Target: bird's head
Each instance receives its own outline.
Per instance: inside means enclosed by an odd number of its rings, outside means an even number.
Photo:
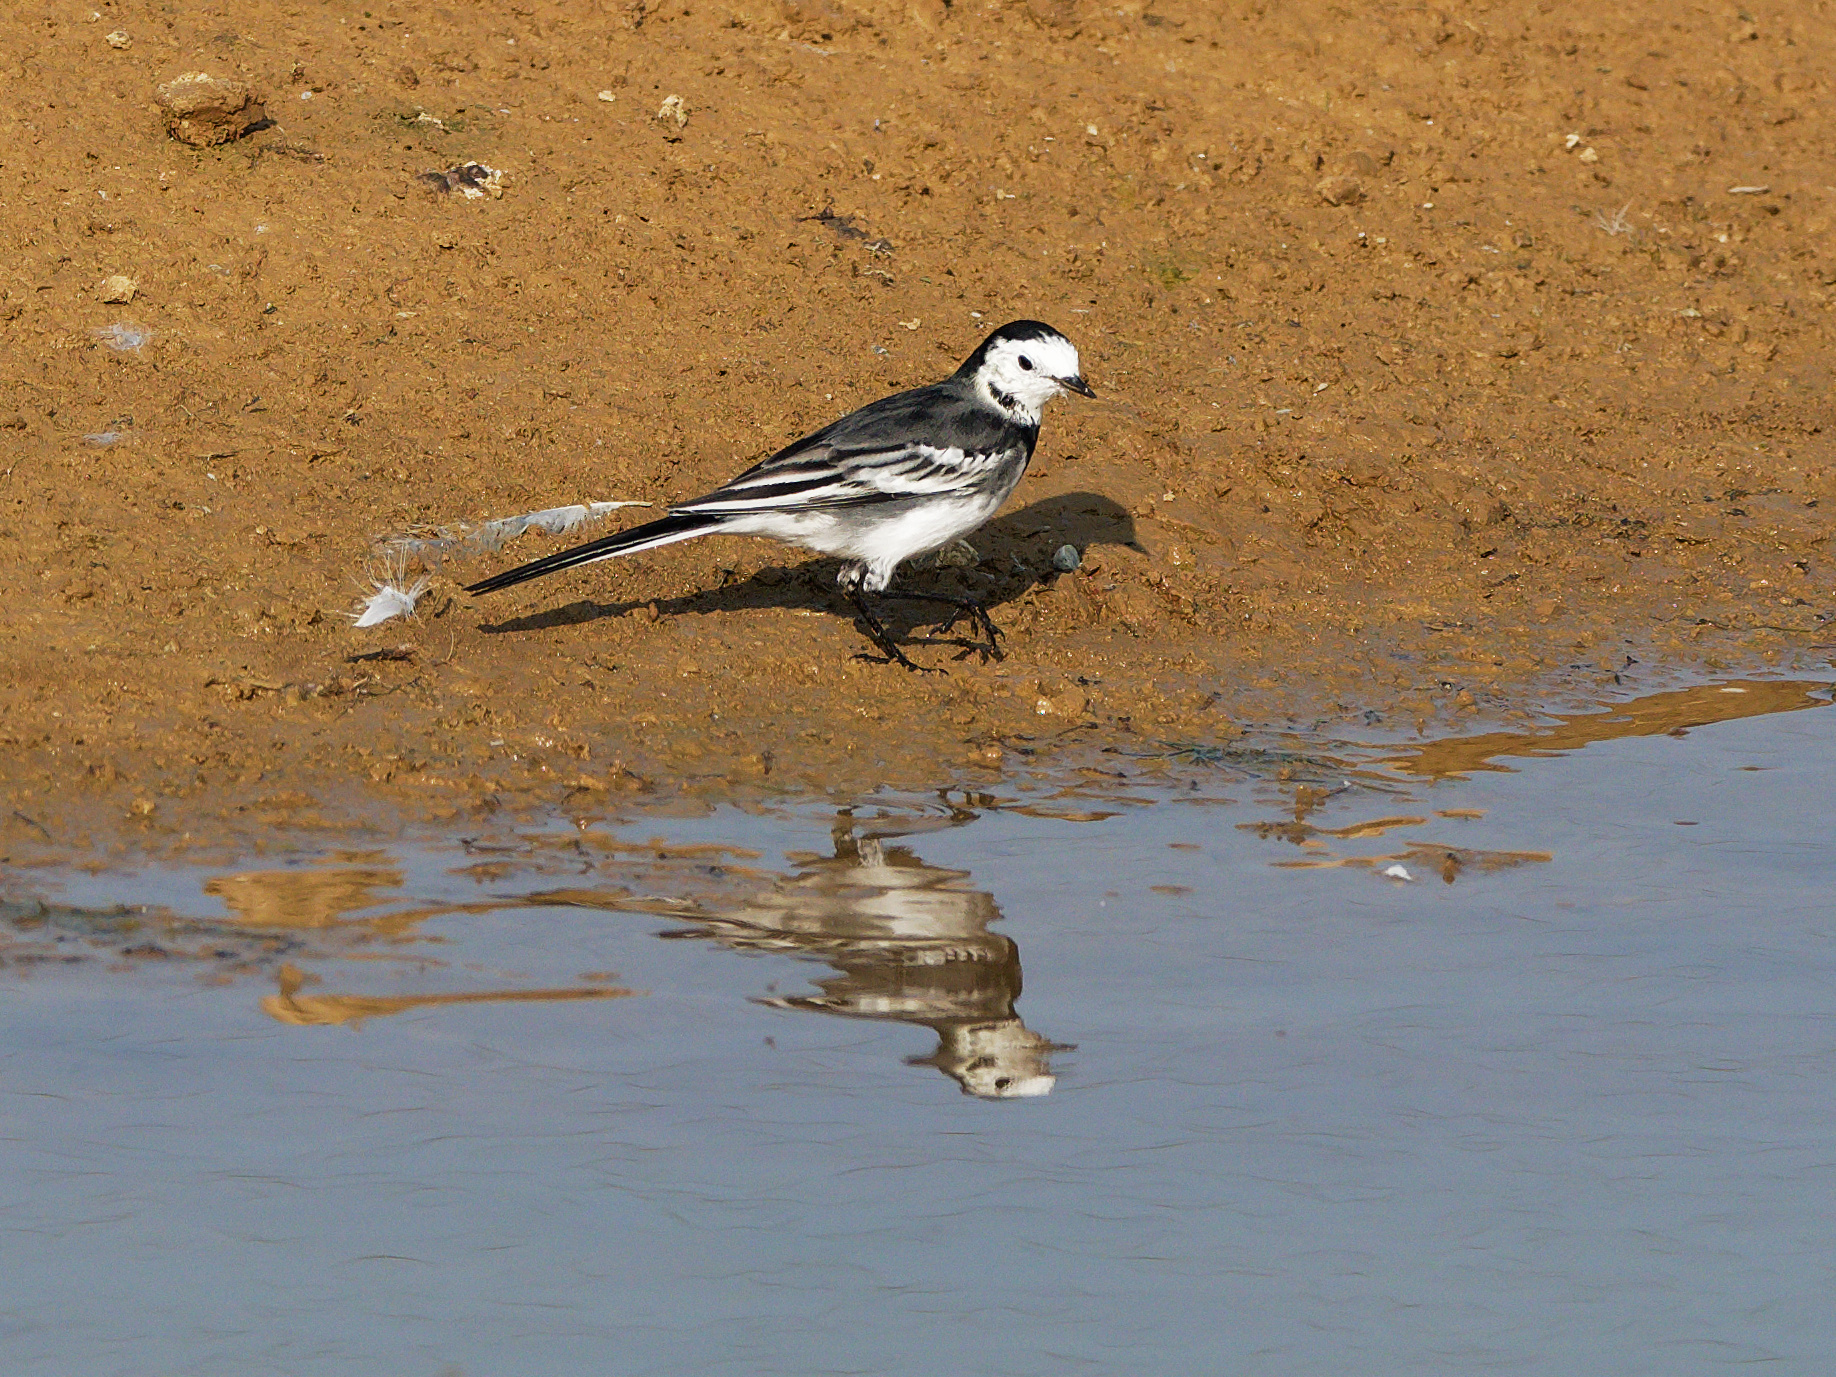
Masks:
[[[1005,1019],[933,1025],[939,1033],[939,1047],[931,1057],[911,1059],[912,1064],[932,1064],[957,1081],[966,1094],[986,1099],[1032,1098],[1049,1094],[1058,1081],[1050,1066],[1050,1054],[1057,1050],[1070,1050],[1068,1045],[1054,1043],[1026,1027],[1017,1016]]]
[[[1037,425],[1045,403],[1064,391],[1073,391],[1090,398],[1095,395],[1081,374],[1078,352],[1073,344],[1057,330],[1041,322],[1025,320],[1008,323],[993,332],[963,364],[957,375],[971,383],[984,398],[1015,419]]]

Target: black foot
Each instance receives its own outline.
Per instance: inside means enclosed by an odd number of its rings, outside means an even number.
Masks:
[[[922,673],[945,673],[939,668],[922,666],[912,661],[894,641],[884,626],[868,606],[863,595],[857,590],[844,590],[856,610],[869,637],[890,663],[895,663],[910,671]]]
[[[922,640],[915,644],[958,644],[964,647],[965,653],[980,652],[985,660],[991,657],[998,660],[1004,657],[997,644],[1004,634],[992,619],[984,606],[975,599],[934,593],[889,591],[879,595],[885,598],[940,603],[954,608],[951,616],[936,629],[946,637],[960,620],[967,617],[974,632],[983,638],[980,642]]]

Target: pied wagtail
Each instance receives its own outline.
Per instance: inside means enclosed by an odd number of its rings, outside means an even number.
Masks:
[[[536,560],[468,586],[472,594],[487,593],[575,566],[717,532],[765,536],[845,559],[837,583],[860,615],[870,638],[891,662],[916,670],[865,601],[865,594],[948,603],[958,610],[940,629],[945,633],[966,613],[992,653],[999,632],[979,602],[936,594],[886,592],[896,567],[909,558],[941,549],[983,525],[1013,492],[1034,453],[1044,404],[1065,390],[1095,396],[1081,375],[1077,350],[1058,330],[1037,321],[1021,320],[997,328],[948,379],[878,400],[797,441],[703,497],[675,506],[662,518]]]

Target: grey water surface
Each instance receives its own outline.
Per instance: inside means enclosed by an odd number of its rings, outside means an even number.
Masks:
[[[1817,685],[1746,682],[1656,696],[1523,735],[1363,752],[1136,752],[1071,782],[682,819],[561,820],[487,843],[442,840],[218,868],[11,874],[0,1004],[0,1364],[5,1374],[467,1374],[1647,1374],[1836,1372],[1836,850],[1830,834],[1836,719]]]

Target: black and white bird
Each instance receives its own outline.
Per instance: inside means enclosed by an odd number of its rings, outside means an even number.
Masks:
[[[942,549],[977,529],[1001,507],[1023,476],[1036,446],[1044,405],[1063,391],[1095,396],[1081,374],[1077,350],[1058,329],[1023,319],[998,328],[945,380],[878,400],[791,444],[705,496],[680,504],[655,521],[548,556],[470,585],[469,593],[484,594],[576,566],[713,533],[764,536],[846,560],[837,580],[881,653],[910,670],[920,668],[903,653],[865,600],[867,594],[952,604],[958,610],[942,628],[946,633],[965,613],[993,651],[998,631],[979,602],[936,594],[887,592],[896,567],[907,559]]]

